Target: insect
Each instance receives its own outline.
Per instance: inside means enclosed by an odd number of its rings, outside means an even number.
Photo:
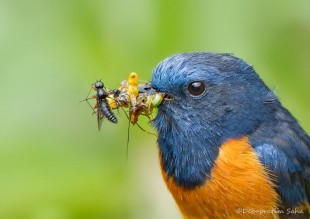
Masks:
[[[142,115],[147,117],[151,120],[150,115],[151,117],[153,113],[153,109],[157,107],[162,101],[163,99],[163,95],[159,93],[154,94],[144,93],[139,93],[139,95],[137,98],[137,105],[132,107],[131,111],[130,109],[131,114],[130,115],[131,123],[134,124],[138,121],[139,116]]]
[[[100,80],[95,82],[92,86],[90,93],[92,89],[96,91],[96,95],[91,98],[96,99],[96,104],[93,108],[89,102],[89,93],[85,100],[97,115],[98,131],[101,127],[105,116],[111,123],[117,123],[118,119],[112,111],[120,107],[124,112],[129,121],[128,128],[127,144],[126,153],[126,163],[128,158],[128,151],[130,127],[130,123],[134,125],[137,124],[138,127],[143,131],[150,134],[157,135],[144,129],[137,123],[139,116],[142,115],[147,116],[150,120],[153,113],[153,109],[160,105],[164,98],[164,94],[152,91],[150,83],[139,84],[138,79],[138,74],[134,72],[129,74],[128,80],[121,81],[121,86],[117,89],[109,90],[105,88],[104,83]],[[125,108],[129,108],[129,115],[126,113]]]
[[[105,117],[112,123],[117,123],[118,119],[112,111],[120,107],[123,109],[126,115],[129,120],[129,123],[136,124],[144,131],[137,122],[140,115],[146,116],[151,120],[150,116],[153,114],[153,109],[157,107],[162,102],[164,98],[164,94],[153,92],[150,90],[152,89],[149,83],[139,84],[138,81],[138,74],[134,72],[129,74],[128,80],[121,81],[121,86],[117,89],[109,90],[105,88],[104,84],[101,80],[97,81],[92,85],[92,89],[98,93],[96,95],[91,98],[95,99],[96,99],[96,103],[95,107],[91,107],[97,115],[98,130],[100,130],[102,124]],[[123,108],[129,108],[129,114],[128,116]],[[91,106],[88,100],[92,99],[87,97],[85,100]]]
[[[119,99],[119,103],[123,106],[129,108],[129,116],[131,124],[136,124],[140,115],[147,116],[150,120],[149,116],[153,114],[153,108],[159,105],[163,99],[164,95],[160,93],[156,93],[149,91],[151,88],[149,83],[143,84],[138,84],[138,74],[134,72],[130,73],[127,81],[122,81],[120,89],[121,91]]]
[[[117,118],[113,112],[112,113],[112,109],[113,105],[116,109],[117,107],[117,105],[115,101],[113,100],[109,102],[109,100],[107,100],[112,98],[108,97],[112,94],[114,95],[116,92],[115,93],[111,92],[108,92],[104,87],[104,85],[102,81],[97,81],[92,85],[93,89],[97,91],[97,93],[95,97],[97,102],[95,108],[97,108],[97,117],[98,129],[100,130],[104,117],[106,117],[109,121],[113,123],[117,123],[118,122]]]
[[[126,161],[127,163],[128,155],[129,136],[130,128],[130,123],[137,124],[140,129],[150,134],[157,135],[147,131],[140,126],[137,122],[140,115],[146,115],[150,119],[149,115],[151,115],[153,111],[153,107],[155,102],[152,102],[153,98],[155,99],[153,94],[148,93],[145,89],[141,89],[148,87],[144,84],[139,85],[138,80],[138,74],[134,72],[130,73],[127,82],[126,80],[121,83],[121,87],[119,89],[120,93],[118,98],[118,102],[122,107],[129,108],[129,116],[127,116],[129,121],[128,128],[127,144],[126,153]]]
[[[133,125],[134,124],[137,122],[137,117],[142,109],[141,106],[141,102],[139,102],[139,104],[137,99],[139,94],[139,90],[138,77],[137,73],[133,72],[129,74],[128,80],[128,84],[127,93],[129,97],[131,106],[130,109],[129,113],[130,117],[130,121]]]

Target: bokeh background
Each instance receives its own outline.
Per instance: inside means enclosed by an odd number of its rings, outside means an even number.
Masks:
[[[156,139],[135,127],[131,127],[128,164],[125,160],[128,122],[123,114],[119,113],[119,124],[104,123],[101,132],[97,130],[96,117],[91,115],[91,110],[87,104],[78,102],[86,97],[91,83],[102,78],[108,87],[115,88],[132,71],[138,72],[141,80],[150,80],[152,69],[164,58],[178,52],[197,51],[231,52],[251,63],[269,86],[274,89],[284,105],[290,110],[309,134],[310,128],[310,89],[310,0],[286,1],[220,1],[181,1],[107,0],[103,1],[61,0],[0,0],[0,219],[70,219],[137,218],[164,219],[181,218],[161,178],[157,160]],[[143,119],[141,125],[152,132],[152,127]]]

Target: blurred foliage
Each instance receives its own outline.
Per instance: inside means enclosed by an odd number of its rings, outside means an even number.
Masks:
[[[87,104],[77,102],[85,98],[94,79],[103,79],[107,86],[114,88],[132,71],[138,72],[140,79],[150,80],[152,70],[161,59],[178,52],[200,51],[231,52],[251,63],[269,86],[274,87],[282,102],[300,122],[306,131],[310,131],[309,103],[310,61],[310,2],[305,0],[289,1],[206,1],[188,1],[98,0],[55,0],[29,1],[17,0],[0,0],[0,92],[1,98],[0,111],[0,218],[11,219],[53,219],[146,218],[179,218],[179,213],[161,179],[157,161],[156,138],[131,126],[128,165],[125,161],[128,121],[120,111],[118,126],[106,121],[101,132],[97,131],[96,120]],[[151,126],[144,120],[141,125],[151,131]]]

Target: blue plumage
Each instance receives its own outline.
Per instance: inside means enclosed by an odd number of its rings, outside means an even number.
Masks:
[[[175,55],[164,60],[153,70],[152,83],[153,88],[170,96],[173,100],[166,100],[158,109],[158,113],[153,123],[159,134],[158,143],[162,158],[163,167],[168,176],[173,178],[177,184],[188,189],[203,185],[208,178],[218,155],[220,146],[229,139],[249,136],[250,142],[263,164],[277,176],[277,190],[282,199],[284,206],[296,206],[309,198],[310,170],[310,139],[287,110],[283,107],[276,97],[264,83],[252,67],[242,60],[235,57],[230,54],[204,53],[186,53]],[[198,96],[191,95],[188,91],[189,84],[195,81],[200,81],[206,84],[206,91]]]

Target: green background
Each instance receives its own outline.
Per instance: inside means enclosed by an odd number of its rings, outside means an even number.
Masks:
[[[270,88],[276,88],[276,92],[282,102],[300,122],[306,131],[310,131],[309,103],[310,61],[310,1],[266,1],[175,1],[159,0],[155,1],[139,0],[122,1],[118,0],[95,1],[67,0],[0,0],[0,187],[0,218],[46,219],[157,218],[180,218],[179,213],[161,178],[157,160],[156,139],[135,127],[131,127],[128,164],[125,160],[128,122],[120,111],[118,126],[105,121],[101,133],[97,131],[96,120],[87,104],[78,102],[86,97],[92,82],[102,78],[108,87],[115,88],[132,71],[138,72],[141,80],[150,80],[152,70],[160,60],[175,53],[189,51],[231,52],[252,64]],[[146,120],[140,124],[147,129],[153,130]]]

